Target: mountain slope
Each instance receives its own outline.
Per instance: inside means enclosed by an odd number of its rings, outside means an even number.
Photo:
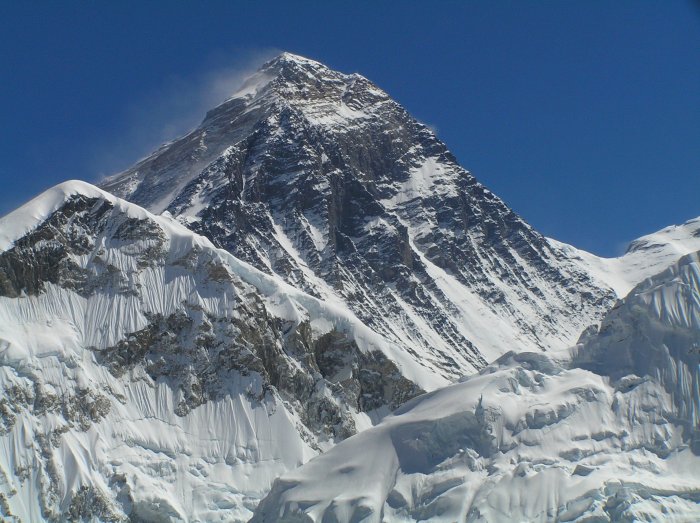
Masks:
[[[375,427],[341,443],[332,450],[276,481],[272,491],[259,506],[253,521],[486,521],[696,521],[700,516],[700,266],[700,253],[686,256],[664,272],[641,283],[605,317],[598,332],[589,334],[575,349],[573,361],[560,361],[535,353],[508,354],[477,374],[459,383],[412,400]]]
[[[68,182],[51,189],[0,221],[0,512],[5,519],[26,521],[75,519],[124,520],[244,520],[276,476],[371,423],[372,412],[390,410],[422,391],[447,383],[437,373],[361,323],[352,313],[321,301],[247,265],[167,217],[159,217],[82,182]]]
[[[549,238],[550,244],[562,250],[564,255],[600,281],[614,290],[620,298],[624,297],[639,283],[663,271],[674,264],[683,256],[700,250],[700,217],[679,225],[673,225],[637,239],[630,243],[624,255],[616,258],[602,258]]]
[[[214,243],[269,274],[276,274],[296,287],[352,310],[366,325],[423,358],[449,380],[480,368],[513,346],[536,350],[573,344],[582,329],[597,321],[615,298],[614,291],[528,225],[461,166],[434,134],[363,76],[338,73],[314,61],[286,53],[265,64],[232,98],[209,112],[199,128],[183,138],[165,146],[129,170],[102,183],[105,189],[156,212],[165,210]]]

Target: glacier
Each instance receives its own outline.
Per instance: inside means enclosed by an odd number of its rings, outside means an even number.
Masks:
[[[697,521],[700,511],[700,253],[692,253],[659,274],[639,284],[605,316],[597,332],[589,332],[570,350],[548,353],[508,353],[476,375],[408,402],[377,425],[277,479],[270,494],[259,506],[252,521],[559,521]]]

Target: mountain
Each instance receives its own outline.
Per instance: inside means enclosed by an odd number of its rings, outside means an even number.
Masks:
[[[602,258],[551,239],[547,240],[553,247],[562,249],[564,255],[598,280],[602,281],[621,298],[628,294],[637,284],[671,266],[683,256],[700,250],[700,216],[683,224],[670,226],[648,235],[639,238],[630,243],[624,255],[616,258]]]
[[[410,401],[374,427],[346,441],[276,481],[271,493],[259,506],[253,521],[502,521],[697,521],[700,516],[700,297],[700,253],[688,255],[662,273],[644,281],[606,315],[597,332],[589,332],[569,354],[508,353],[473,377]]]
[[[616,300],[648,277],[673,265],[683,254],[700,249],[700,218],[637,240],[623,257],[606,260],[542,236],[464,170],[435,135],[363,76],[337,73],[314,61],[285,53],[264,65],[231,98],[209,112],[199,128],[97,187],[76,181],[58,185],[0,220],[0,517],[10,521],[246,521],[276,480],[322,452],[329,452],[278,483],[255,517],[268,520],[306,510],[348,520],[357,505],[357,516],[377,517],[386,501],[396,517],[420,517],[424,495],[427,515],[454,514],[460,507],[433,469],[456,444],[489,471],[505,456],[517,461],[529,445],[546,457],[536,467],[555,465],[556,442],[572,464],[577,443],[546,440],[570,436],[549,422],[565,415],[589,432],[592,446],[618,445],[606,430],[626,430],[650,452],[696,444],[689,413],[696,412],[694,360],[669,347],[685,343],[694,330],[681,322],[693,317],[691,282],[661,293],[654,303],[682,324],[665,339],[662,319],[645,322],[645,302],[615,307]],[[676,475],[657,472],[658,486],[634,493],[651,506],[660,495],[681,513],[690,498],[681,469]],[[354,483],[327,508],[345,466],[310,477],[307,470],[346,456],[344,448],[356,450]],[[381,466],[419,481],[395,499],[367,470]],[[479,514],[512,503],[529,510],[559,510],[560,504],[512,497],[498,487],[499,500],[479,502]],[[495,451],[492,437],[483,434],[501,400],[516,424]],[[635,390],[626,422],[606,403],[623,381]],[[372,439],[413,421],[398,451]],[[400,470],[386,460],[408,445],[416,460]],[[688,263],[669,269],[677,282],[686,277]],[[643,460],[625,449],[609,459]],[[432,423],[455,413],[458,421]],[[315,494],[297,496],[312,483]],[[574,506],[589,503],[583,493]],[[609,471],[629,471],[617,463]],[[421,403],[435,412],[416,411]]]
[[[368,411],[395,408],[422,391],[444,383],[437,372],[428,370],[400,347],[364,326],[352,313],[321,301],[234,258],[170,218],[155,215],[82,182],[68,182],[51,189],[0,221],[0,515],[7,521],[71,520],[134,521],[245,520],[276,476],[303,463],[323,449],[373,423]]]
[[[165,211],[212,242],[267,273],[277,275],[295,287],[349,309],[368,326],[412,353],[450,380],[478,370],[514,346],[528,351],[567,346],[576,340],[581,330],[598,320],[617,296],[611,287],[533,229],[461,166],[438,138],[373,83],[359,75],[338,73],[315,61],[285,53],[262,66],[230,99],[210,111],[200,126],[190,134],[163,147],[127,171],[104,181],[103,189],[157,213]]]

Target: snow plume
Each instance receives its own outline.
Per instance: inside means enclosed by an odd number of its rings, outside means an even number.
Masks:
[[[279,54],[279,50],[270,48],[253,50],[236,51],[211,59],[209,66],[192,75],[187,76],[176,73],[164,79],[159,87],[143,93],[136,93],[135,102],[123,108],[124,117],[121,129],[102,141],[90,161],[91,170],[95,171],[97,180],[126,168],[140,158],[145,156],[161,145],[185,134],[199,124],[208,110],[218,105],[238,89],[245,79],[253,73],[264,62]]]

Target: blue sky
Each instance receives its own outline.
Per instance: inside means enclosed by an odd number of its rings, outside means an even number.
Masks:
[[[207,107],[216,103],[254,63],[282,49],[301,54],[346,72],[360,72],[387,91],[419,119],[432,126],[466,167],[542,233],[600,254],[616,255],[635,237],[700,215],[700,3],[672,1],[502,2],[148,2],[0,2],[0,214],[5,213],[47,187],[71,177],[95,182],[102,176],[129,166],[160,143],[196,126]]]

